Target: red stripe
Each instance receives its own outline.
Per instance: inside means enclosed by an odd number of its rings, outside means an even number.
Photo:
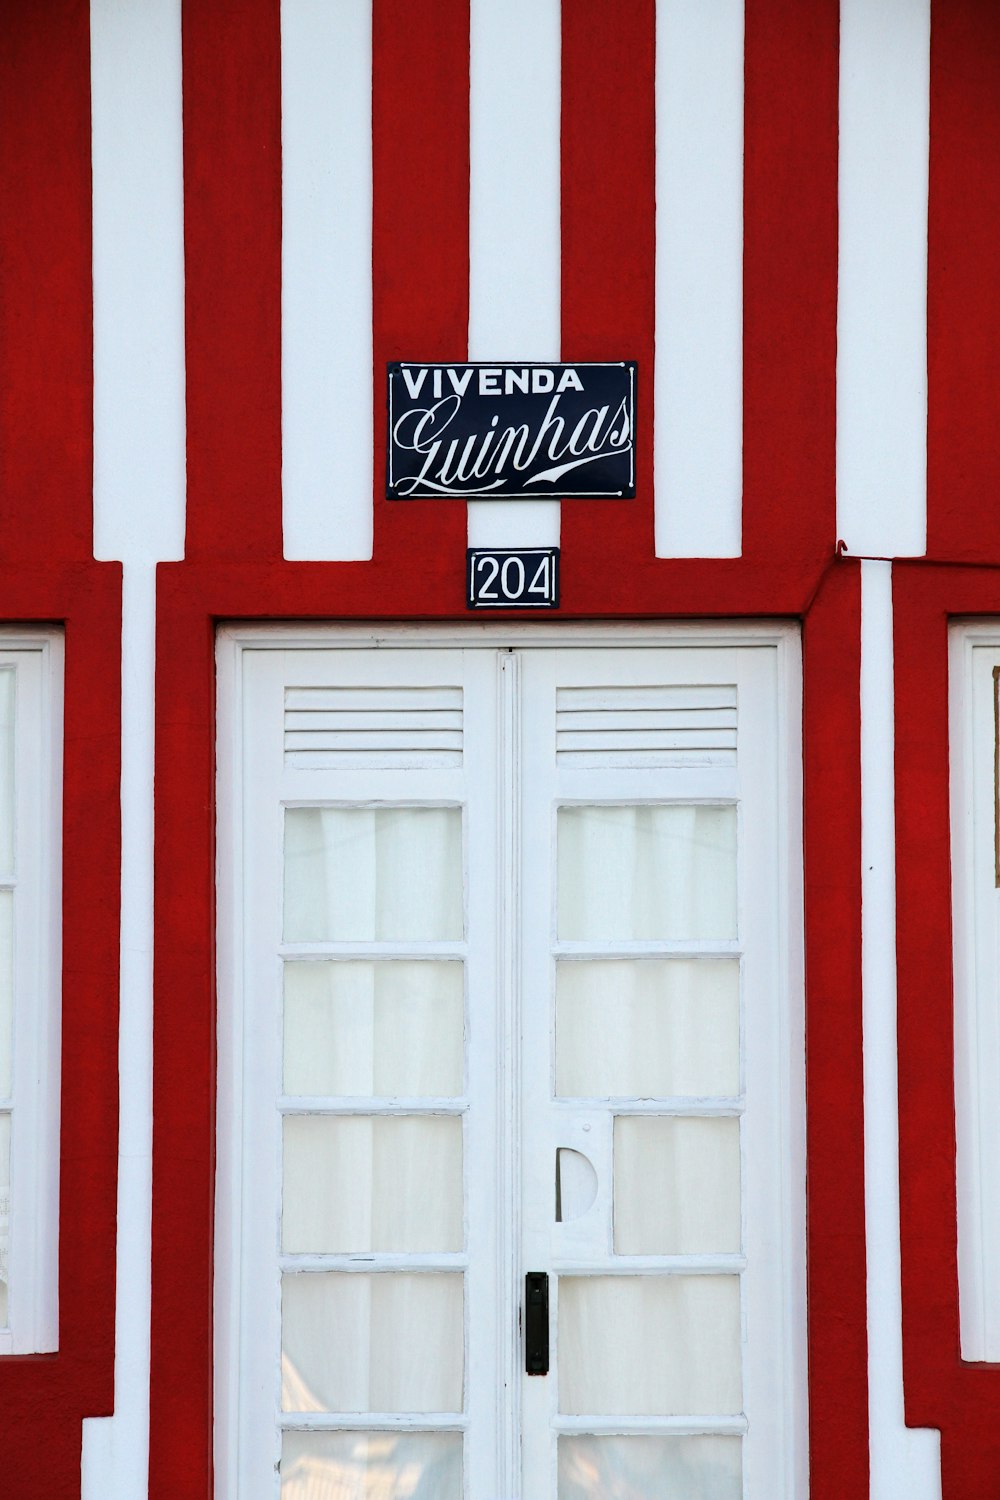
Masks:
[[[158,568],[156,703],[156,822],[154,1075],[150,1464],[149,1500],[209,1500],[213,1492],[213,1358],[212,1317],[215,1135],[214,621],[172,608],[172,585],[183,573]]]
[[[983,0],[951,0],[934,4],[931,43],[928,310],[928,553],[938,558],[1000,561],[1000,442],[1000,300],[997,247],[1000,242],[1000,11]]]
[[[403,564],[429,551],[455,574],[454,606],[460,606],[466,542],[466,506],[457,501],[385,501],[387,360],[460,361],[467,357],[469,262],[469,0],[437,0],[431,5],[419,5],[410,0],[373,0],[373,176],[374,542],[376,565]]]
[[[281,558],[280,289],[281,285],[280,0],[214,0],[208,3],[183,4],[183,51],[187,432],[187,556],[246,561]]]
[[[0,7],[0,438],[0,560],[59,562],[92,558],[92,351],[89,9],[84,0],[2,0]]]
[[[860,567],[839,565],[831,571],[805,621],[803,642],[804,816],[806,957],[807,1226],[810,1500],[866,1500],[869,1494],[861,951],[860,650]]]
[[[653,558],[653,387],[655,260],[654,184],[655,162],[655,0],[634,0],[611,7],[602,0],[576,0],[562,7],[562,358],[566,360],[638,360],[636,447],[637,494],[635,500],[568,502],[562,506],[562,542],[569,565],[564,571],[564,603],[583,597],[582,581],[592,570],[619,577]]]
[[[806,566],[832,554],[835,542],[835,376],[836,364],[839,0],[746,0],[744,226],[744,557],[759,563],[781,558]]]

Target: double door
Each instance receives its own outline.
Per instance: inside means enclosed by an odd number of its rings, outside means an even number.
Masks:
[[[384,634],[377,644],[340,630],[325,637],[231,636],[220,645],[220,1065],[216,1289],[217,1493],[232,1500],[776,1500],[805,1495],[802,1032],[798,929],[794,638],[654,640],[637,632],[566,640]]]

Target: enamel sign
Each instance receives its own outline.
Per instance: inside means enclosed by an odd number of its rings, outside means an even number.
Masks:
[[[559,608],[559,547],[528,549],[467,549],[467,591],[466,604],[468,609],[533,608]]]
[[[387,498],[397,500],[424,498],[488,499],[569,498],[632,498],[635,494],[635,362],[610,363],[439,364],[395,363],[388,366]]]

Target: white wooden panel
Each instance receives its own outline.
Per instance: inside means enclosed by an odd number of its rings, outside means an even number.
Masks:
[[[841,9],[837,491],[838,533],[852,553],[878,557],[923,554],[926,546],[926,426],[927,404],[926,335],[930,0],[844,0]]]
[[[743,116],[743,0],[656,0],[656,184],[655,543],[658,557],[737,557],[741,549],[742,513]]]
[[[367,688],[285,688],[284,743],[286,764],[310,767],[341,766],[425,767],[461,764],[463,745],[463,696],[461,687],[401,687],[386,686]]]
[[[373,554],[373,409],[369,372],[372,368],[371,211],[371,0],[282,0],[282,349],[283,529],[285,558],[309,560],[365,560]]]
[[[736,686],[724,686],[559,688],[556,703],[556,750],[558,763],[599,766],[704,764],[735,765],[737,738]]]
[[[495,361],[557,360],[560,352],[560,188],[561,0],[471,0],[470,274],[469,359]],[[468,505],[468,539],[471,546],[558,546],[561,508],[557,500],[477,501]]]
[[[94,347],[94,555],[138,563],[183,557],[185,493],[185,401],[181,49],[180,0],[91,0]]]

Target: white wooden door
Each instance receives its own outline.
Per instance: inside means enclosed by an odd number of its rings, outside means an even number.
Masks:
[[[798,897],[794,639],[690,636],[677,646],[641,632],[582,637],[388,634],[331,633],[303,639],[288,634],[224,636],[220,653],[220,946],[219,1147],[216,1281],[217,1493],[232,1500],[787,1500],[804,1494],[802,1035]],[[526,1374],[524,1276],[547,1277],[549,1372]]]

